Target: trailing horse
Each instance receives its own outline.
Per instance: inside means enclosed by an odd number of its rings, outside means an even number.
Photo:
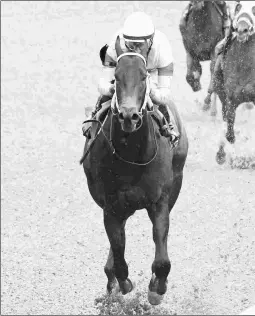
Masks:
[[[213,85],[214,85],[214,90],[218,95],[221,101],[223,109],[227,109],[223,113],[223,117],[227,124],[226,138],[229,143],[233,144],[235,140],[234,126],[237,107],[242,103],[251,103],[255,104],[255,31],[254,33],[255,25],[255,4],[244,3],[242,9],[237,15],[235,24],[236,30],[236,35],[226,48],[223,54],[222,65],[220,69],[215,74]],[[216,156],[217,163],[224,163],[226,155],[224,151],[224,145],[225,141],[223,136],[220,141],[220,146]]]
[[[153,239],[156,247],[155,258],[152,265],[152,277],[149,285],[148,298],[151,304],[159,304],[167,289],[167,279],[171,266],[168,255],[167,242],[169,227],[169,214],[177,199],[182,186],[183,170],[188,150],[188,139],[180,117],[173,103],[169,101],[169,106],[181,136],[178,144],[174,149],[168,138],[163,137],[160,133],[159,126],[155,119],[155,106],[150,107],[148,94],[149,90],[146,66],[146,52],[139,53],[122,53],[118,37],[116,44],[116,50],[118,58],[115,73],[116,94],[112,100],[110,109],[106,115],[102,124],[98,127],[97,120],[92,124],[91,139],[86,141],[83,156],[80,161],[83,165],[90,193],[97,204],[103,209],[105,229],[110,243],[109,255],[104,270],[108,279],[107,288],[108,292],[112,291],[118,281],[120,290],[124,295],[133,289],[133,285],[129,277],[127,264],[125,258],[125,225],[128,218],[137,210],[145,208],[153,225]]]
[[[202,68],[200,62],[211,60],[210,69],[211,73],[213,72],[215,59],[215,46],[224,36],[223,28],[224,26],[223,14],[226,10],[225,3],[221,4],[214,1],[207,1],[193,0],[191,9],[187,17],[182,17],[179,27],[186,52],[187,69],[186,80],[194,92],[201,90],[200,78],[202,74]],[[207,110],[211,101],[211,96],[212,92],[209,86],[208,90],[208,94],[205,100],[204,110]]]

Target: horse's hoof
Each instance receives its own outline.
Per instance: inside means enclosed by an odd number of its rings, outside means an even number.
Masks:
[[[107,294],[111,294],[117,292],[119,292],[120,291],[119,286],[117,282],[116,277],[112,282],[108,282],[107,285]]]
[[[193,86],[193,91],[196,92],[200,91],[202,89],[201,84],[196,84],[198,85]]]
[[[217,113],[217,111],[211,111],[210,115],[213,117],[216,117]]]
[[[226,161],[226,156],[225,152],[222,154],[218,152],[217,151],[216,158],[216,162],[220,165],[224,164]]]
[[[211,100],[209,96],[207,96],[204,101],[204,104],[202,109],[204,112],[209,110],[211,106]]]
[[[203,108],[202,106],[202,110],[203,112],[207,112],[210,108],[210,104],[208,104],[208,105],[204,103]]]
[[[164,297],[164,294],[162,295],[157,294],[156,292],[151,292],[153,291],[148,290],[148,300],[151,305],[157,305],[161,304],[162,301]]]
[[[235,137],[234,133],[228,133],[227,131],[226,136],[227,141],[231,144],[234,144],[235,142]]]
[[[223,145],[221,145],[218,152],[217,151],[216,158],[216,162],[220,165],[224,164],[226,161],[226,153],[225,153]]]
[[[120,289],[123,295],[125,295],[129,293],[134,289],[135,285],[136,284],[132,284],[131,280],[128,278],[124,281],[125,282],[121,281]]]

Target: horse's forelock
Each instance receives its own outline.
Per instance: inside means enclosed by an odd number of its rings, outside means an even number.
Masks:
[[[131,55],[131,56],[128,55],[121,58],[120,59],[117,65],[117,69],[121,71],[122,69],[125,74],[128,71],[136,70],[138,69],[145,72],[146,74],[146,67],[144,63],[143,59],[138,56]]]

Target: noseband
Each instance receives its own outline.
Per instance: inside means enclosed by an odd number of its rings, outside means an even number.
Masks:
[[[147,71],[146,84],[146,90],[143,104],[140,109],[139,114],[141,116],[142,116],[146,107],[147,102],[151,103],[149,98],[150,88],[149,74]],[[118,102],[116,86],[116,79],[114,83],[115,87],[115,92],[112,98],[111,103],[111,107],[113,114],[119,114],[120,112],[119,102]],[[128,52],[121,54],[117,59],[117,64],[121,58],[125,56],[137,56],[141,58],[146,66],[147,63],[145,59],[141,54],[133,52]],[[117,113],[115,113],[115,109],[117,109]]]

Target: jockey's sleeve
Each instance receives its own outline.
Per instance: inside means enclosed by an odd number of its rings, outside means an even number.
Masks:
[[[158,84],[157,86],[152,84],[151,87],[150,94],[152,101],[159,104],[162,103],[166,103],[170,100],[171,96],[171,83],[173,72],[173,63],[170,63],[168,66],[158,69]]]
[[[160,46],[159,44],[157,48],[158,52],[158,56],[157,69],[165,68],[166,67],[174,63],[172,52],[172,49],[170,43],[168,39],[164,33],[160,32]]]
[[[101,75],[98,82],[98,90],[101,95],[112,96],[114,92],[114,85],[112,82],[112,80],[114,80],[115,67],[111,66],[112,60],[106,53],[105,61],[105,65],[102,70]]]
[[[174,67],[174,63],[171,46],[165,34],[161,33],[161,39],[159,48],[158,67],[158,85],[151,86],[150,94],[152,101],[159,104],[162,103],[166,103],[170,100],[171,96],[171,82],[173,74]]]
[[[120,32],[120,30],[114,34],[114,35],[108,43],[108,47],[106,53],[104,65],[98,85],[98,89],[99,93],[103,95],[112,96],[114,92],[114,84],[112,84],[112,80],[114,80],[114,77],[115,69],[117,61],[117,56],[115,48],[116,39]]]

